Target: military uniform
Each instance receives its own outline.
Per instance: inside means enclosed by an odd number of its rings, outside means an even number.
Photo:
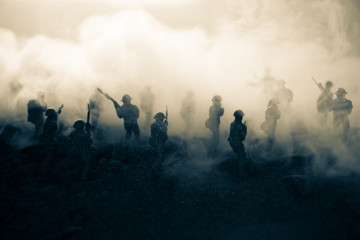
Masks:
[[[138,139],[140,135],[140,131],[137,120],[139,117],[139,111],[138,107],[130,103],[131,98],[127,94],[123,96],[123,100],[121,100],[125,103],[121,106],[116,102],[114,102],[114,106],[116,110],[117,116],[124,119],[124,126],[126,133],[126,139],[130,139],[132,132],[136,136],[134,137]]]
[[[44,114],[47,108],[47,107],[46,103],[43,100],[33,99],[29,101],[27,105],[28,116],[27,121],[33,123],[35,126],[35,136],[39,136],[41,132],[44,122]]]
[[[92,140],[89,132],[90,130],[88,125],[87,130],[84,130],[85,122],[81,120],[79,120],[74,123],[74,126],[72,126],[76,129],[72,132],[71,132],[69,136],[71,140],[74,152],[77,153],[74,155],[80,155],[81,158],[85,164],[85,167],[82,174],[81,179],[83,180],[87,180],[89,171],[90,171],[91,166],[90,149],[92,142]]]
[[[244,159],[246,156],[245,148],[243,142],[244,141],[247,134],[247,128],[245,124],[243,124],[241,120],[235,120],[231,123],[230,128],[230,133],[228,139],[229,143],[233,150],[238,156],[239,158]]]
[[[168,124],[165,116],[163,113],[159,112],[153,118],[157,120],[151,125],[151,136],[149,140],[149,144],[153,147],[154,147],[158,155],[157,159],[153,165],[153,169],[159,174],[160,174],[161,168],[164,158],[163,153],[165,149],[165,145],[167,138],[168,140],[167,130],[167,126]]]
[[[273,143],[275,138],[275,132],[278,118],[279,119],[281,115],[281,114],[278,108],[278,106],[277,104],[279,103],[278,99],[271,99],[268,104],[268,106],[265,112],[265,120],[261,125],[261,129],[265,132],[268,137],[269,144],[270,148]]]
[[[333,111],[333,122],[335,129],[338,133],[342,135],[343,139],[344,140],[345,140],[349,131],[350,126],[349,122],[348,115],[351,114],[353,107],[352,101],[349,100],[345,98],[345,94],[347,93],[343,88],[339,88],[339,89],[336,94],[337,98],[332,101],[330,108],[331,111]]]
[[[212,106],[209,109],[209,118],[206,120],[205,125],[208,129],[209,128],[212,133],[212,143],[213,147],[216,147],[219,143],[219,133],[220,117],[223,116],[224,112],[224,108],[221,107],[221,97],[217,95],[218,96],[214,96],[212,100],[213,102]]]

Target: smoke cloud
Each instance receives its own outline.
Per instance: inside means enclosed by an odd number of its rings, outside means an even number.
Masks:
[[[225,138],[235,109],[243,109],[253,138],[264,138],[259,126],[264,119],[264,112],[269,99],[261,93],[261,89],[248,84],[258,81],[254,75],[262,76],[266,67],[270,67],[274,77],[285,80],[294,95],[291,112],[284,112],[278,123],[279,142],[288,143],[292,127],[302,124],[309,134],[306,143],[317,155],[316,139],[312,137],[321,131],[315,104],[320,92],[311,80],[312,76],[322,82],[333,80],[334,88],[343,87],[348,91],[347,97],[353,102],[354,108],[350,118],[354,144],[358,143],[357,130],[360,126],[359,101],[359,91],[360,61],[357,40],[360,34],[359,13],[354,7],[357,1],[328,0],[324,1],[288,1],[282,0],[270,1],[198,1],[211,10],[207,14],[211,15],[208,29],[195,25],[191,28],[176,28],[161,21],[144,8],[124,9],[114,14],[99,14],[86,18],[77,29],[77,37],[73,40],[51,37],[45,34],[28,37],[17,36],[9,29],[0,29],[0,104],[1,117],[26,124],[26,102],[35,96],[37,91],[45,92],[48,106],[58,108],[61,104],[65,105],[60,119],[68,124],[86,117],[86,105],[97,86],[119,101],[125,92],[133,97],[133,103],[140,106],[139,93],[146,85],[151,86],[156,97],[154,112],[165,111],[165,105],[169,106],[169,135],[180,135],[184,130],[185,125],[179,115],[182,100],[189,89],[195,93],[197,111],[195,116],[193,136],[206,137],[211,135],[204,125],[213,94],[222,95],[225,114],[222,120],[221,129]],[[99,120],[99,124],[122,126],[122,121],[118,119],[111,102],[103,103],[104,110]],[[355,147],[342,146],[333,153],[343,159],[341,167],[354,166],[357,154]],[[325,140],[330,133],[321,132],[327,149],[335,146],[337,142]],[[141,6],[147,7],[146,1],[138,1]],[[125,6],[130,1],[119,1]],[[226,141],[222,140],[224,146],[228,147]]]

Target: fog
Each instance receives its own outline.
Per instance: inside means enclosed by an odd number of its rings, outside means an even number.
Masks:
[[[278,141],[292,151],[289,141],[291,129],[301,122],[309,133],[305,144],[318,156],[318,166],[322,165],[322,152],[317,151],[323,144],[328,148],[336,147],[333,153],[343,160],[338,165],[343,169],[356,167],[357,154],[358,130],[360,125],[358,104],[360,100],[359,93],[360,59],[358,55],[358,38],[360,34],[359,12],[354,8],[356,1],[329,0],[325,1],[248,1],[198,1],[207,6],[212,5],[211,30],[195,25],[190,28],[176,28],[160,20],[140,5],[125,8],[114,14],[96,14],[85,19],[76,29],[76,39],[57,38],[43,34],[26,37],[18,36],[10,29],[0,29],[0,109],[2,118],[32,128],[26,121],[26,103],[40,91],[45,91],[47,106],[57,108],[62,104],[66,105],[58,120],[70,125],[77,119],[85,119],[87,102],[98,86],[119,102],[125,93],[132,95],[134,105],[140,105],[140,93],[147,84],[156,96],[154,112],[165,111],[165,105],[169,107],[169,135],[182,135],[185,125],[179,114],[182,100],[189,89],[195,93],[197,111],[194,122],[193,137],[210,137],[210,132],[204,125],[213,95],[218,94],[222,96],[225,113],[221,123],[222,145],[228,148],[226,139],[233,112],[237,109],[243,109],[252,139],[266,137],[260,129],[269,97],[263,94],[260,87],[255,87],[250,84],[259,81],[255,76],[263,77],[265,67],[270,67],[273,77],[286,80],[286,86],[293,91],[294,97],[290,112],[284,113],[278,123]],[[354,108],[350,118],[352,146],[340,145],[331,133],[331,121],[325,131],[319,123],[319,117],[316,111],[316,100],[320,92],[310,77],[315,77],[319,82],[333,81],[335,90],[342,86],[348,91],[347,98],[353,102]],[[118,119],[110,101],[105,101],[99,124],[122,128],[122,120]],[[143,127],[144,115],[140,115],[140,128]],[[122,5],[126,6],[127,1],[121,1]]]

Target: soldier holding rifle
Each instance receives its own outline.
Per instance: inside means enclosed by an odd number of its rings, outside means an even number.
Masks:
[[[325,84],[325,89],[322,84],[323,83],[319,83],[312,77],[313,80],[318,87],[321,91],[321,93],[317,100],[317,109],[321,117],[320,119],[321,123],[326,123],[328,118],[329,113],[331,104],[333,99],[333,94],[331,91],[333,84],[331,81],[327,81]]]
[[[126,133],[126,139],[130,139],[133,132],[135,139],[139,140],[140,134],[139,126],[137,121],[139,117],[139,110],[137,106],[130,103],[132,98],[127,94],[125,94],[122,98],[123,104],[121,107],[118,102],[113,99],[109,94],[105,93],[99,88],[98,87],[98,91],[104,95],[107,99],[113,102],[115,110],[117,115],[120,119],[123,118],[124,120],[124,126]]]

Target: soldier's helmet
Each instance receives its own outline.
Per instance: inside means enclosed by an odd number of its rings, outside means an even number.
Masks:
[[[213,102],[221,102],[222,101],[222,97],[219,95],[215,95],[212,99]]]
[[[155,113],[154,119],[159,120],[164,120],[166,117],[164,113],[160,112],[159,111],[156,115]]]
[[[125,102],[130,102],[131,99],[133,99],[129,96],[131,95],[126,94],[124,96],[123,94],[122,101]]]
[[[333,85],[332,81],[327,81],[325,84],[326,89],[327,88],[331,88]]]
[[[241,110],[236,110],[233,114],[234,117],[237,118],[243,118],[244,114],[245,115],[243,111]]]
[[[268,107],[272,105],[279,104],[280,102],[278,98],[271,98],[268,103]]]
[[[46,116],[51,117],[57,117],[57,112],[53,109],[47,109],[45,113]]]
[[[85,127],[86,123],[82,120],[78,120],[74,122],[76,123],[73,124],[73,128],[78,129],[83,129]]]
[[[336,93],[336,96],[339,96],[337,97],[341,96],[345,96],[347,93],[345,89],[343,88],[339,88]]]

